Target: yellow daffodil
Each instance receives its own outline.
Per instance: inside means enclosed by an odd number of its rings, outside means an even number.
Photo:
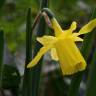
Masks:
[[[96,19],[95,19],[91,21],[83,27],[82,27],[78,33],[74,32],[76,29],[76,22],[72,22],[72,23],[69,29],[67,30],[62,30],[62,29],[59,25],[55,18],[52,18],[51,20],[52,26],[53,30],[54,28],[55,36],[47,36],[39,37],[38,36],[37,41],[40,42],[43,46],[32,61],[28,64],[27,68],[29,68],[35,66],[43,55],[49,50],[50,50],[52,59],[53,59],[60,62],[60,65],[63,75],[70,75],[79,71],[83,71],[86,67],[86,63],[83,57],[80,52],[75,43],[77,41],[83,41],[83,39],[79,37],[79,35],[84,34],[85,34],[92,31],[93,27],[94,29],[96,25]]]

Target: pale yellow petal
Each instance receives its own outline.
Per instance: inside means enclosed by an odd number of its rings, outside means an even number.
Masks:
[[[77,36],[81,35],[78,33],[73,33],[71,36],[74,41],[83,41],[83,39]]]
[[[51,56],[53,60],[58,61],[58,56],[55,48],[51,48]]]
[[[59,60],[61,69],[63,73],[63,75],[70,75],[79,71],[81,71],[85,70],[86,66],[86,63],[84,59],[79,50],[75,44],[74,41],[73,41],[69,39],[65,39],[67,40],[62,40],[57,42],[55,46]]]
[[[55,18],[54,18],[52,19],[51,19],[53,30],[54,28],[55,36],[58,37],[61,33],[62,35],[63,30],[62,29]]]
[[[45,46],[47,47],[42,47],[35,57],[33,59],[27,66],[27,68],[33,67],[38,63],[41,58],[51,47],[52,46]]]
[[[96,26],[96,19],[91,20],[90,22],[80,29],[79,33],[81,34],[85,34],[92,31]]]
[[[83,41],[83,39],[79,37],[74,37],[74,39],[73,37],[74,41]]]
[[[38,37],[37,40],[39,42],[43,45],[45,46],[53,43],[56,41],[56,37],[52,36],[45,36],[41,37]]]
[[[71,32],[72,31],[76,30],[77,24],[75,21],[73,21],[70,27]]]
[[[80,33],[73,33],[72,35],[76,37],[80,35]]]

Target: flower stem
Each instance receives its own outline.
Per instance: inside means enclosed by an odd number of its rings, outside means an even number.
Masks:
[[[31,93],[32,87],[31,89],[32,85],[32,77],[31,73],[32,75],[31,69],[27,69],[27,67],[26,67],[29,62],[31,61],[32,57],[32,38],[31,25],[31,10],[29,7],[27,17],[26,30],[26,55],[25,68],[24,73],[23,86],[23,90],[22,95],[25,96],[32,96],[32,91]]]
[[[89,76],[88,75],[87,88],[86,88],[86,93],[85,96],[96,96],[96,76],[95,73],[96,73],[96,46],[95,46],[95,52],[93,51],[94,55],[93,55],[92,61],[91,61],[91,64],[90,64]],[[95,37],[95,40],[96,40],[96,37]],[[96,33],[95,33],[96,34]],[[96,36],[96,35],[95,36]]]
[[[3,70],[3,58],[4,46],[4,33],[1,29],[0,34],[0,88],[2,88],[2,82]]]
[[[40,78],[42,66],[42,59],[41,59],[38,64],[34,67],[32,69],[32,96],[38,96],[39,88]],[[40,37],[44,35],[45,34],[45,30],[46,24],[43,16],[41,16],[39,20],[37,28],[37,32],[36,37]],[[35,44],[33,55],[33,57],[34,57],[42,46],[41,45],[41,44],[36,41]],[[41,5],[41,9],[47,7],[48,3],[48,0],[42,0]]]

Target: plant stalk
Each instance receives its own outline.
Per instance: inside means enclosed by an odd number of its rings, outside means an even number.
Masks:
[[[29,63],[32,59],[32,34],[31,30],[32,32],[31,28],[31,24],[32,26],[31,21],[31,17],[32,19],[31,14],[31,10],[29,7],[27,15],[26,28],[26,54],[25,67],[24,73],[23,86],[23,90],[22,95],[25,96],[32,96],[31,88],[32,90],[31,86],[32,88],[32,73],[31,69],[27,69],[28,62]]]
[[[95,51],[92,50],[94,54],[93,55],[91,62],[90,67],[88,78],[87,84],[86,88],[87,87],[86,89],[85,96],[96,96],[96,75],[95,77],[96,69],[96,45],[93,47],[95,47]],[[95,40],[96,42],[96,38],[95,36]],[[96,32],[95,35],[96,37]],[[94,43],[95,45],[95,42]]]
[[[38,96],[39,94],[39,88],[40,80],[42,65],[42,58],[38,63],[37,65],[32,68],[32,96]],[[37,31],[36,37],[40,37],[44,35],[45,33],[46,28],[46,24],[43,16],[41,16],[38,22]],[[33,57],[36,56],[36,55],[42,46],[41,44],[36,41],[35,44],[33,55]],[[41,8],[40,9],[44,8],[48,6],[48,0],[41,0]]]
[[[0,88],[2,88],[2,82],[3,70],[3,58],[4,46],[4,33],[2,29],[0,32]]]

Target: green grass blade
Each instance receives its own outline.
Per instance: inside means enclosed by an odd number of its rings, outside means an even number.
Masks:
[[[4,33],[1,29],[0,34],[0,88],[2,88],[2,82],[3,70],[3,58],[4,46]]]
[[[31,17],[32,19],[31,14],[31,10],[29,7],[27,17],[26,30],[26,55],[25,68],[24,74],[23,87],[23,93],[22,91],[23,96],[32,96],[31,88],[32,86],[32,81],[31,74],[32,76],[31,72],[31,69],[27,69],[26,67],[28,63],[32,60],[32,34],[31,30],[32,32],[31,28],[32,24],[31,23]]]
[[[90,65],[89,76],[88,75],[87,87],[85,96],[96,96],[96,73],[95,75],[96,71],[96,48],[95,46],[95,51]]]

